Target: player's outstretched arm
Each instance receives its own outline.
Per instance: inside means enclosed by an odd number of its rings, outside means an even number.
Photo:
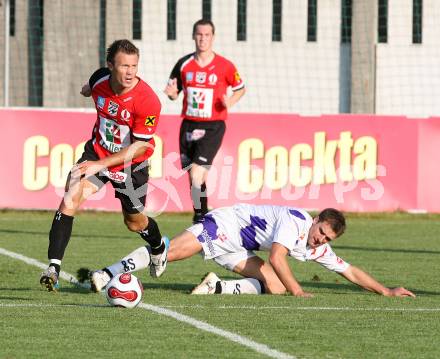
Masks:
[[[340,274],[344,277],[351,282],[356,284],[369,291],[375,292],[382,295],[387,296],[393,296],[402,297],[406,296],[411,297],[415,297],[415,294],[408,290],[402,287],[394,288],[388,288],[384,286],[367,273],[363,271],[357,267],[350,265],[347,270],[341,273]]]
[[[270,254],[269,261],[279,279],[285,287],[292,295],[302,297],[313,297],[312,293],[304,292],[299,283],[296,280],[290,268],[287,260],[287,256],[288,252],[287,248],[282,245],[278,243],[273,243]]]
[[[143,154],[151,144],[145,141],[139,141],[135,140],[134,142],[120,151],[112,154],[99,160],[93,161],[85,161],[78,164],[73,167],[72,172],[72,177],[79,178],[83,175],[87,177],[91,176],[97,173],[103,169],[119,165],[125,163],[130,163],[132,159],[137,157]]]

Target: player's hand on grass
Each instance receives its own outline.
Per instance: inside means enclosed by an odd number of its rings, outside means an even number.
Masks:
[[[408,290],[402,287],[397,287],[399,288],[390,288],[387,294],[385,294],[386,296],[401,297],[411,297],[415,298],[416,296],[415,294]]]
[[[90,97],[91,95],[91,89],[89,83],[85,83],[87,84],[84,84],[80,92],[80,94],[84,96],[85,97]]]
[[[308,292],[301,291],[293,294],[295,297],[310,298],[314,297],[314,295],[313,294]]]

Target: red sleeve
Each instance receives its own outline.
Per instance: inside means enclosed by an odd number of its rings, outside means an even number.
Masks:
[[[232,62],[228,61],[227,71],[226,76],[226,80],[229,86],[231,86],[233,91],[236,91],[244,87],[244,83],[234,64]]]
[[[159,99],[155,93],[149,88],[149,92],[144,90],[142,94],[138,94],[139,98],[136,102],[136,108],[132,131],[135,139],[140,140],[148,141],[152,138],[158,124],[160,115],[161,108],[161,104]]]

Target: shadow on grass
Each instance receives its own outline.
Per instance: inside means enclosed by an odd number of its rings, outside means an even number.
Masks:
[[[347,283],[310,282],[301,281],[301,285],[311,291],[314,289],[329,290],[325,292],[335,294],[365,294],[371,293],[355,285]],[[172,283],[161,283],[143,282],[144,291],[153,290],[161,290],[172,291],[183,294],[189,294],[196,284]],[[64,293],[81,294],[88,294],[97,295],[89,290],[81,287],[63,287],[59,290]],[[436,296],[440,296],[440,292],[421,290],[423,289],[407,288],[418,296],[425,295]],[[0,296],[0,299],[11,299],[7,297],[4,298]],[[20,288],[19,290],[29,290]],[[24,298],[16,298],[20,300]],[[13,288],[8,290],[14,290]]]
[[[3,300],[21,301],[30,301],[33,299],[29,298],[19,297],[3,296],[0,296],[0,301]]]
[[[87,304],[69,303],[63,303],[65,304],[60,304],[56,306],[65,307],[84,307],[89,308],[87,307],[94,308],[116,308],[114,307],[113,307],[108,304]],[[123,309],[125,308],[120,308]]]
[[[365,293],[369,293],[369,292],[360,287],[353,284],[347,283],[339,283],[317,282],[307,282],[301,281],[302,286],[306,288],[325,289],[330,289],[336,295],[339,291],[341,295],[347,292],[346,291],[350,292]],[[413,292],[417,295],[428,295],[439,296],[440,292],[430,291],[422,290],[424,289],[406,288]]]
[[[68,293],[85,294],[95,294],[95,293],[88,289],[77,286],[67,287],[61,286],[59,290],[60,290],[60,292]]]
[[[415,289],[409,288],[407,288],[416,294],[417,295],[425,295],[440,296],[440,292],[428,291]]]
[[[301,285],[305,288],[324,289],[329,289],[333,292],[349,291],[352,292],[365,292],[365,290],[355,285],[353,285],[349,283],[336,283],[308,281],[300,281]]]
[[[153,290],[169,290],[179,292],[185,292],[189,293],[193,289],[195,285],[190,284],[174,283],[162,283],[142,282],[144,291]],[[85,288],[79,287],[80,286],[64,287],[62,286],[59,291],[64,293],[81,294],[90,294],[95,295],[97,294]]]
[[[193,289],[195,285],[190,284],[174,283],[156,283],[146,282],[148,283],[143,282],[144,291],[152,289],[167,290],[171,290],[179,292],[184,292],[189,293]]]

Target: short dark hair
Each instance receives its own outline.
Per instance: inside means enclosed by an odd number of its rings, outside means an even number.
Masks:
[[[126,39],[120,39],[122,40],[117,40],[112,43],[107,49],[107,52],[106,61],[111,63],[114,64],[114,59],[116,55],[118,52],[122,52],[126,54],[135,54],[139,57],[139,49],[130,41]]]
[[[335,233],[337,238],[338,237],[343,234],[346,228],[346,223],[345,218],[342,212],[333,208],[326,208],[319,213],[318,218],[318,222],[327,222]]]
[[[215,28],[214,24],[211,20],[207,19],[201,19],[197,21],[196,21],[193,26],[193,30],[192,35],[194,36],[196,32],[197,26],[202,25],[207,25],[211,26],[212,30],[212,33],[215,34]]]

